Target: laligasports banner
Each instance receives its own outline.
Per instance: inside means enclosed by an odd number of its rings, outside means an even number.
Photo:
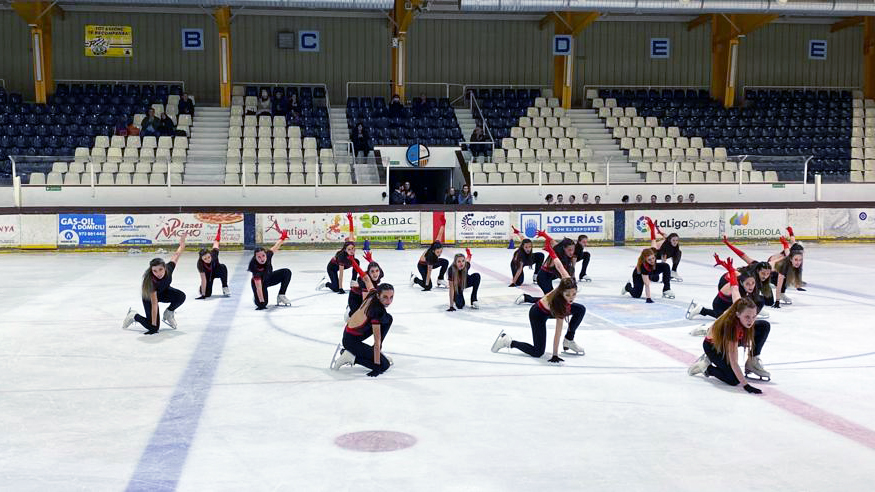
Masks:
[[[693,238],[720,238],[720,224],[721,210],[701,210],[631,210],[626,212],[626,237],[633,239],[650,239],[650,234],[646,219],[649,217],[665,235],[676,233],[682,238],[686,237]]]

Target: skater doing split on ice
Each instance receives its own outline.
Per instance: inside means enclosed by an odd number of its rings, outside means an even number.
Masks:
[[[141,285],[141,295],[146,317],[140,315],[131,307],[123,323],[123,329],[127,329],[134,321],[138,322],[147,330],[144,334],[151,335],[157,333],[160,327],[158,302],[170,304],[163,314],[163,321],[175,330],[177,326],[174,314],[176,309],[184,303],[186,296],[182,291],[171,287],[172,275],[180,256],[185,248],[185,234],[180,237],[179,247],[168,262],[160,258],[155,258],[150,261],[149,267],[143,275]]]
[[[289,306],[291,303],[285,295],[292,275],[291,271],[285,268],[274,271],[272,265],[272,258],[288,237],[288,230],[283,230],[279,239],[270,249],[266,250],[261,247],[255,249],[247,271],[252,272],[251,286],[257,311],[267,309],[268,303],[268,287],[280,284],[280,290],[276,301],[277,305]]]
[[[204,299],[212,296],[213,283],[217,278],[221,281],[223,293],[226,297],[230,295],[230,290],[228,284],[228,271],[226,265],[219,263],[219,252],[221,237],[221,224],[220,224],[211,250],[203,249],[200,250],[197,264],[197,269],[200,275],[201,283],[199,289],[200,296],[195,299]]]

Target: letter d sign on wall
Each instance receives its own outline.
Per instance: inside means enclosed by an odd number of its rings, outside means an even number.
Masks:
[[[182,34],[182,50],[187,51],[189,50],[204,51],[204,40],[203,29],[183,28],[181,32]]]
[[[555,35],[553,41],[553,56],[566,56],[571,54],[572,45],[573,41],[573,37],[569,35]]]

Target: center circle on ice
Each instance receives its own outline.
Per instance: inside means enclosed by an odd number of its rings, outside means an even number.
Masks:
[[[335,444],[345,449],[364,452],[385,452],[394,451],[407,448],[413,446],[417,440],[414,436],[400,432],[390,431],[363,431],[340,435],[335,440]]]

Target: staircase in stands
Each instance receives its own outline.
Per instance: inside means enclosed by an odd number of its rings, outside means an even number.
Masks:
[[[578,137],[584,138],[586,147],[592,149],[593,157],[587,159],[587,162],[592,162],[604,166],[607,159],[610,158],[610,182],[643,182],[642,176],[636,171],[635,164],[630,162],[627,155],[620,148],[618,143],[613,137],[610,129],[605,126],[604,121],[599,118],[596,109],[569,109],[566,114],[572,119],[572,125],[578,129]],[[600,172],[605,173],[604,167],[600,167]]]
[[[189,147],[183,180],[183,184],[210,185],[220,185],[224,184],[226,158],[228,146],[230,112],[229,108],[197,106],[189,137]]]

